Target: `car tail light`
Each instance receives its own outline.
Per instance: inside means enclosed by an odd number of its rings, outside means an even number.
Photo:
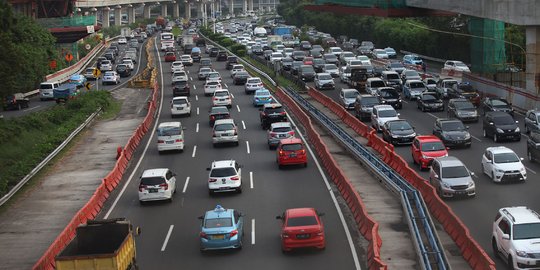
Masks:
[[[279,114],[281,115],[285,115],[287,113],[284,111]]]
[[[305,149],[301,149],[303,150],[300,150],[300,154],[303,155],[307,154],[306,153]]]
[[[216,132],[212,132],[212,136],[214,137],[218,137]]]
[[[237,176],[232,177],[230,179],[232,180],[236,180],[234,181],[241,179]]]
[[[233,237],[237,235],[238,234],[238,230],[234,230],[230,232],[229,235],[231,237]]]
[[[200,237],[206,239],[208,239],[208,235],[206,233],[202,232],[200,232]]]
[[[215,120],[215,116],[213,115],[209,117],[212,119],[210,120]]]
[[[159,140],[156,142],[160,143],[164,143],[164,140]]]
[[[270,132],[270,136],[272,137],[276,137],[277,135],[278,134],[274,132]]]
[[[279,155],[282,155],[280,156],[285,155],[285,151],[281,150],[279,150]]]
[[[291,131],[287,133],[291,136],[295,136],[295,132],[293,131]]]
[[[317,234],[315,235],[319,236],[323,236],[325,234],[321,231],[319,231],[315,233]]]
[[[213,102],[214,101],[218,99],[216,97],[212,97]]]
[[[178,143],[179,142],[183,142],[183,140],[181,139],[177,139],[174,141]]]
[[[169,186],[167,183],[162,183],[164,184],[160,184],[159,187],[163,188],[164,190],[168,190]]]
[[[234,135],[238,135],[237,129],[235,126],[234,131]]]
[[[143,190],[146,189],[147,186],[145,185],[141,185],[143,184],[139,185],[139,191],[141,192],[145,191]]]
[[[212,183],[217,181],[217,179],[215,178],[209,178],[209,180],[208,181]]]

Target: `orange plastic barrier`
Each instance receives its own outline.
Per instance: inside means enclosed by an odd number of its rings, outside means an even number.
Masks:
[[[102,183],[96,190],[93,195],[89,200],[74,216],[64,229],[53,242],[34,266],[32,270],[51,270],[55,268],[55,258],[62,250],[75,236],[76,229],[79,225],[87,222],[87,220],[95,218],[101,210],[106,200],[109,196],[111,191],[118,186],[133,154],[142,139],[154,121],[160,88],[157,83],[153,87],[152,97],[148,105],[148,111],[146,116],[142,123],[138,126],[134,133],[130,138],[121,152],[113,169],[102,179]]]

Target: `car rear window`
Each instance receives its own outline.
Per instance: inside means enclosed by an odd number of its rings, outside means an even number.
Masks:
[[[412,82],[414,83],[410,83],[410,87],[413,88],[421,88],[426,86],[422,83],[420,82]]]
[[[237,174],[234,168],[232,167],[227,167],[225,168],[218,168],[212,169],[211,174],[210,172],[210,177],[224,177],[233,176]]]
[[[53,85],[51,84],[41,84],[40,87],[40,89],[53,89]]]
[[[303,149],[302,144],[298,143],[296,144],[284,144],[282,147],[283,150],[288,151],[294,151],[301,150]]]
[[[387,74],[387,79],[392,80],[399,79],[399,75],[397,74]]]
[[[269,114],[278,113],[284,112],[283,108],[268,108],[264,111]]]
[[[205,222],[204,227],[207,228],[214,228],[227,227],[231,227],[232,225],[232,219],[230,218],[214,218],[212,219],[206,219]]]
[[[292,130],[291,127],[277,127],[273,129],[272,128],[272,132],[288,132]]]
[[[159,185],[165,183],[165,179],[162,177],[143,177],[145,178],[141,178],[141,180],[140,184],[143,185],[150,186],[154,186]]]
[[[157,129],[158,136],[169,136],[180,135],[181,133],[181,128],[179,127],[161,127]]]
[[[225,123],[223,124],[215,125],[214,128],[215,131],[223,131],[230,130],[234,129],[234,125],[230,123]]]
[[[300,217],[288,218],[287,222],[287,226],[291,227],[304,226],[316,225],[318,224],[317,220],[315,216],[302,216],[304,217]]]
[[[173,99],[173,104],[177,105],[186,104],[187,104],[187,100],[185,99],[175,99],[174,101]]]
[[[384,82],[385,81],[380,80],[376,80],[371,82],[371,87],[384,87],[386,86]]]
[[[230,94],[226,91],[216,91],[214,94],[214,96],[218,96],[222,97],[223,96],[227,96]]]
[[[421,145],[421,150],[425,152],[446,150],[445,149],[444,145],[440,142],[426,142]]]

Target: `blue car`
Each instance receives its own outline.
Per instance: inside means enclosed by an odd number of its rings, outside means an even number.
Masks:
[[[404,55],[403,59],[403,63],[405,64],[414,65],[422,65],[423,61],[419,56],[415,55],[410,55],[410,54],[408,55]]]
[[[221,205],[217,205],[215,209],[206,212],[204,216],[199,217],[202,221],[200,233],[200,247],[201,253],[208,250],[229,249],[241,249],[244,233],[243,229],[244,223],[243,214],[236,210],[232,209],[224,209]]]
[[[68,83],[74,84],[78,86],[76,87],[79,88],[83,87],[87,80],[85,76],[80,74],[73,74],[68,81]]]
[[[253,98],[253,105],[256,106],[261,106],[265,104],[272,103],[274,102],[274,99],[269,90],[262,88],[263,89],[256,90],[254,95]]]

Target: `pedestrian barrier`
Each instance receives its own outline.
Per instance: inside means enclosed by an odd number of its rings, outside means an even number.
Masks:
[[[157,70],[153,66],[154,61],[153,56],[151,53],[151,50],[154,46],[155,39],[150,39],[146,44],[145,48],[148,60],[146,66],[142,72],[132,78],[129,82],[129,86],[133,88],[148,88],[155,83],[155,78]]]
[[[80,224],[84,224],[90,219],[94,219],[102,208],[111,191],[118,186],[128,166],[130,160],[135,150],[153,122],[155,117],[155,113],[157,109],[158,98],[160,89],[156,82],[152,88],[152,94],[151,99],[148,104],[148,109],[147,114],[143,121],[137,128],[126,144],[123,148],[117,160],[113,169],[103,178],[101,183],[87,203],[78,211],[64,229],[57,237],[33,267],[32,270],[51,270],[55,268],[55,256],[60,253],[75,236],[76,229]]]

